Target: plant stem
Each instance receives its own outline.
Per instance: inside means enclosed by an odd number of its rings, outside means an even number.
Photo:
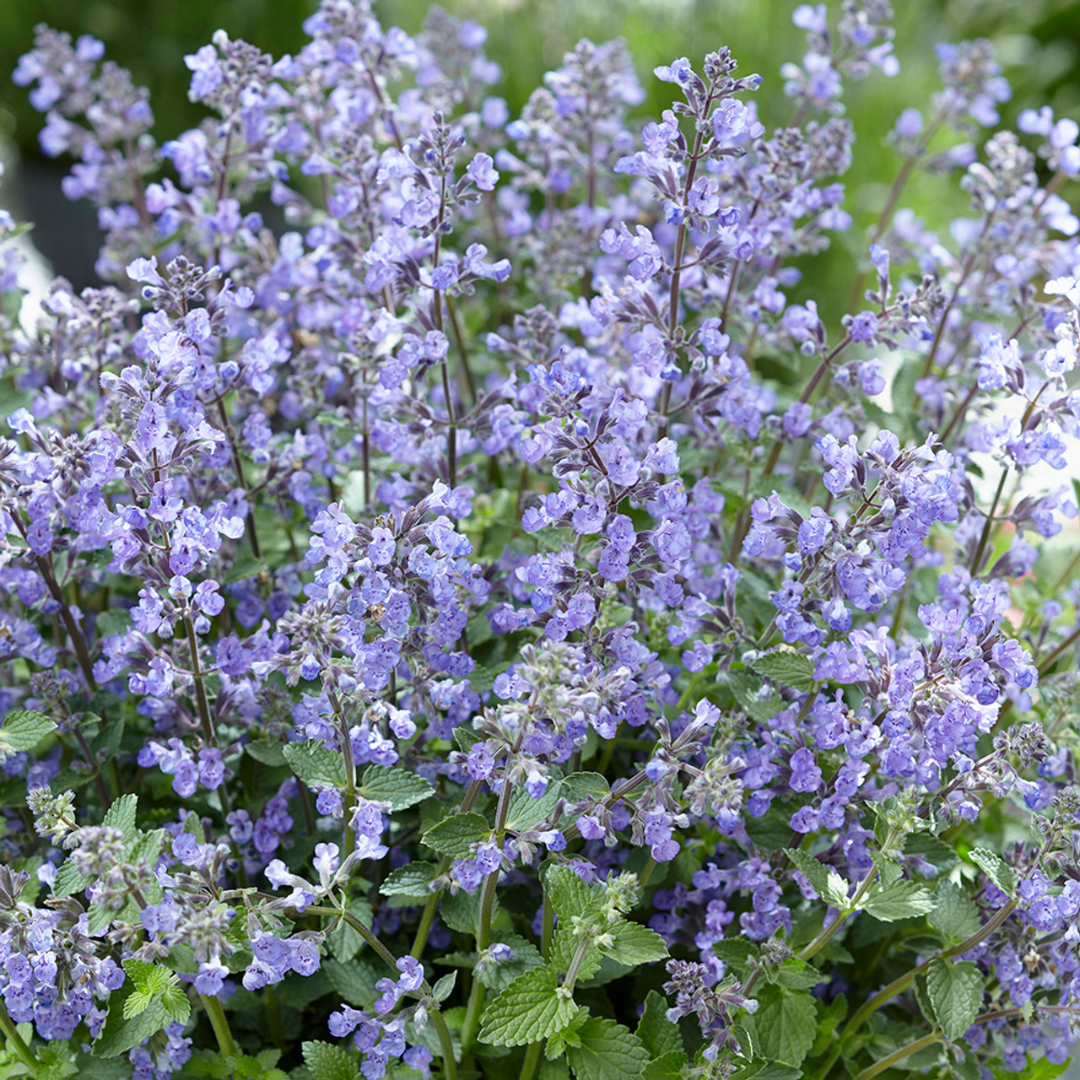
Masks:
[[[198,643],[193,624],[189,616],[185,616],[183,620],[186,632],[196,694],[196,700],[204,737],[209,747],[215,747],[217,742],[206,693],[204,679],[198,656]]]
[[[436,912],[442,889],[432,891],[425,905],[411,952],[412,957],[418,959],[422,956]],[[467,790],[458,812],[465,813],[471,809],[483,786],[483,781],[473,781]],[[442,877],[449,872],[453,859],[447,855],[442,861],[437,876]]]
[[[343,908],[315,906],[310,906],[305,909],[306,914],[330,916],[343,919],[349,926],[353,928],[395,974],[400,974],[394,956],[369,928],[362,923],[355,915]]]
[[[490,945],[490,930],[497,882],[501,871],[500,866],[486,877],[483,888],[476,941],[478,955]],[[479,1024],[479,1015],[485,998],[485,988],[479,979],[473,979],[461,1033],[462,1054],[469,1053],[475,1040]],[[501,850],[508,816],[511,787],[507,768],[504,774],[496,816],[494,841]]]
[[[1009,472],[1009,467],[1005,466],[1002,472],[992,505],[989,511],[976,548],[969,570],[972,577],[978,576],[981,562],[993,526],[994,518]]]
[[[859,1074],[856,1080],[870,1080],[910,1055],[928,1047],[939,1041],[939,1036],[935,1033],[930,1033],[887,1056]]]
[[[912,985],[916,976],[926,970],[934,959],[947,960],[956,955],[961,955],[982,942],[1002,924],[1017,906],[1017,901],[1009,899],[974,936],[954,946],[950,947],[899,977],[865,1002],[855,1013],[834,1042],[833,1051],[818,1076],[818,1080],[824,1080],[846,1044],[865,1020],[869,1016]]]
[[[549,959],[554,929],[554,909],[550,898],[545,891],[544,898],[541,944],[541,954],[545,962]]]
[[[519,1080],[532,1080],[542,1047],[542,1043],[538,1041],[530,1044],[526,1053],[519,1076]]]
[[[444,1068],[444,1077],[448,1080],[456,1080],[457,1072],[451,1036],[444,1017],[438,1009],[429,1012],[429,1016],[436,1028],[440,1042]]]
[[[331,690],[329,697],[338,725],[338,732],[341,740],[345,769],[345,795],[343,808],[344,820],[343,852],[341,857],[345,858],[356,849],[355,832],[352,823],[352,815],[355,803],[356,786],[355,781],[355,762],[349,729],[340,700],[335,692]]]
[[[36,1078],[39,1066],[39,1062],[19,1033],[15,1025],[10,1018],[4,1005],[0,1002],[0,1028],[7,1037],[9,1046],[26,1066],[31,1076]]]
[[[199,996],[215,1034],[221,1052],[226,1058],[234,1056],[237,1051],[225,1013],[218,998],[200,993]]]

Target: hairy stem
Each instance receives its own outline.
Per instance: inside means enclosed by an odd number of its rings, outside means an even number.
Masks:
[[[39,1063],[36,1057],[18,1032],[4,1005],[0,1002],[0,1028],[7,1038],[9,1047],[24,1064],[32,1077],[36,1077],[39,1069]]]
[[[226,1058],[234,1056],[237,1052],[228,1022],[221,1004],[217,997],[205,995],[200,992],[199,996],[215,1034],[220,1050]]]

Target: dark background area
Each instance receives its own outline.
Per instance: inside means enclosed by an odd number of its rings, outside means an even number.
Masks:
[[[896,167],[895,157],[882,140],[904,106],[923,108],[937,86],[934,42],[980,36],[992,38],[1014,89],[1014,99],[1002,109],[1002,124],[1012,125],[1021,107],[1051,103],[1056,113],[1080,119],[1080,2],[1076,0],[899,0],[895,22],[901,74],[891,81],[878,74],[846,88],[845,103],[859,135],[854,166],[844,179],[857,227],[835,244],[805,287],[807,296],[826,295],[850,279],[852,260],[865,247],[865,227],[876,218]],[[740,72],[758,71],[766,80],[757,96],[762,117],[770,127],[791,118],[791,104],[784,98],[780,64],[802,58],[805,37],[791,24],[794,0],[450,0],[442,6],[459,17],[473,17],[489,28],[488,54],[503,64],[503,82],[491,91],[507,98],[513,116],[543,76],[582,35],[600,41],[620,35],[629,41],[648,98],[636,112],[647,117],[670,105],[670,89],[652,77],[652,67],[684,54],[697,64],[706,51],[727,43],[740,62]],[[107,56],[130,69],[136,81],[150,87],[159,143],[197,124],[206,112],[186,98],[189,74],[182,58],[207,42],[218,27],[277,56],[298,50],[306,39],[299,24],[316,6],[311,0],[0,0],[0,77],[6,78],[32,43],[34,25],[43,21],[76,35],[89,33],[105,41]],[[20,217],[35,222],[34,242],[55,268],[79,287],[95,282],[92,268],[98,240],[95,210],[87,203],[68,203],[59,188],[68,163],[43,157],[36,140],[44,118],[29,106],[24,89],[0,82],[0,133],[9,167],[0,201]],[[954,178],[920,175],[908,187],[903,200],[939,229],[967,207]],[[383,24],[418,31],[428,6],[420,0],[387,0],[375,8]],[[829,7],[834,18],[840,5],[834,0]]]

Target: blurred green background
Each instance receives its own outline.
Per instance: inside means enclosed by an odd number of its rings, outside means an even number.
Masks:
[[[1058,114],[1080,119],[1080,0],[896,0],[896,49],[902,73],[891,81],[876,73],[864,82],[848,85],[844,103],[858,133],[854,166],[847,176],[848,208],[859,226],[838,242],[804,286],[806,296],[824,295],[850,277],[853,252],[865,249],[865,227],[876,218],[897,163],[882,141],[902,107],[923,107],[937,86],[934,42],[982,35],[994,40],[1015,97],[1002,111],[1004,125],[1012,124],[1020,107],[1050,103]],[[630,43],[648,98],[636,113],[653,116],[670,103],[669,89],[651,76],[653,66],[684,54],[697,64],[704,52],[722,43],[731,46],[743,73],[758,71],[766,80],[757,96],[762,117],[770,127],[791,118],[791,105],[784,99],[779,65],[802,57],[804,36],[790,24],[795,0],[450,0],[441,5],[459,17],[473,17],[489,28],[488,54],[502,63],[505,80],[491,91],[507,97],[513,116],[547,70],[583,35],[598,41],[621,35]],[[0,0],[0,72],[9,73],[32,41],[34,24],[44,21],[75,34],[90,33],[106,41],[107,55],[131,69],[136,80],[150,86],[159,142],[197,124],[205,112],[187,100],[188,75],[182,57],[207,42],[219,26],[277,56],[297,50],[305,40],[299,23],[316,6],[313,0]],[[27,103],[25,91],[9,84],[0,93],[0,133],[12,168],[0,197],[12,210],[37,223],[34,240],[56,269],[78,285],[91,283],[97,234],[93,208],[65,203],[58,186],[66,166],[42,157],[36,143],[42,119]],[[955,178],[918,175],[901,200],[942,230],[950,217],[967,210]],[[384,0],[376,9],[383,23],[418,31],[428,6],[423,0]]]

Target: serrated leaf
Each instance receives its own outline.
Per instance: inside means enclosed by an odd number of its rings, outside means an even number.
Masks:
[[[612,945],[601,947],[605,955],[622,964],[632,967],[645,963],[666,959],[669,955],[667,947],[662,938],[652,930],[628,920],[619,920],[608,929],[615,939]]]
[[[559,923],[556,927],[549,958],[552,966],[558,971],[564,973],[570,970],[582,938],[575,934],[569,921]],[[583,983],[599,970],[603,957],[601,950],[595,943],[589,943],[578,965],[578,981]]]
[[[371,765],[364,771],[358,793],[363,797],[374,802],[389,803],[394,811],[404,810],[434,795],[434,788],[428,781],[417,775],[402,768]]]
[[[345,963],[352,960],[365,942],[359,932],[342,918],[328,936],[328,943],[335,958],[340,962]],[[349,905],[349,910],[363,925],[371,927],[373,913],[371,905],[362,900],[354,900]]]
[[[344,788],[346,782],[344,762],[341,754],[327,748],[319,741],[313,740],[305,743],[288,743],[283,745],[282,752],[294,774],[308,786]]]
[[[545,892],[560,920],[568,920],[574,916],[586,917],[599,915],[602,905],[602,898],[599,892],[583,882],[576,872],[568,867],[559,866],[550,868],[544,879]]]
[[[678,1026],[667,1018],[667,1003],[663,997],[655,991],[650,990],[646,997],[644,1008],[636,1029],[636,1034],[652,1060],[671,1052],[683,1050],[683,1042]]]
[[[862,910],[884,923],[910,917],[925,914],[933,909],[934,903],[933,897],[929,890],[922,886],[908,881],[900,881],[891,885],[873,888],[862,903]]]
[[[342,963],[336,960],[324,960],[321,966],[326,973],[333,987],[346,1003],[354,1007],[370,1009],[378,994],[375,983],[379,977],[371,966],[362,962]]]
[[[762,697],[760,693],[762,686],[760,678],[753,676],[748,672],[729,672],[728,683],[737,701],[750,718],[763,723],[768,721],[784,708],[784,701],[775,690],[771,691],[768,697]]]
[[[0,728],[0,754],[15,753],[32,750],[44,737],[57,729],[57,724],[42,713],[32,710],[17,709],[7,713]]]
[[[713,944],[713,950],[738,977],[743,978],[753,969],[750,963],[751,957],[756,958],[759,950],[757,945],[742,936],[728,939],[722,939]]]
[[[161,970],[158,966],[145,961],[141,961],[134,958],[129,958],[122,961],[122,966],[125,972],[130,978],[137,989],[155,993],[150,988],[151,981],[154,977],[156,971]]]
[[[433,850],[456,859],[467,859],[473,856],[473,845],[490,840],[492,830],[483,816],[474,812],[456,814],[443,819],[425,833],[422,838],[422,843]]]
[[[185,992],[175,980],[172,985],[168,986],[161,997],[161,1003],[171,1020],[185,1025],[190,1015],[191,1007]]]
[[[642,1075],[643,1080],[682,1080],[683,1068],[688,1064],[687,1054],[679,1049],[662,1055],[646,1064],[643,1068]]]
[[[138,800],[137,796],[133,794],[126,794],[115,800],[104,816],[102,824],[119,829],[123,835],[124,842],[129,843],[133,840],[137,831],[135,826]]]
[[[927,832],[919,832],[909,835],[906,839],[904,850],[905,856],[921,856],[941,873],[950,870],[961,862],[960,858],[952,847]]]
[[[92,1052],[95,1057],[115,1057],[132,1049],[171,1022],[160,1000],[155,1000],[137,1016],[125,1019],[124,1012],[127,998],[131,995],[121,990],[110,995],[108,1002],[108,1014],[101,1031],[93,1043]]]
[[[560,784],[549,784],[544,793],[537,799],[532,798],[523,784],[514,786],[510,796],[506,826],[509,832],[516,834],[538,826],[550,817],[560,796]]]
[[[123,1019],[131,1019],[140,1015],[150,1006],[153,1000],[153,995],[143,991],[136,989],[126,999],[123,1006]]]
[[[284,752],[284,744],[272,739],[258,739],[244,744],[244,752],[256,761],[269,767],[281,767],[289,764]]]
[[[485,987],[497,993],[502,991],[521,975],[543,965],[543,960],[539,951],[533,944],[521,936],[510,933],[494,934],[494,942],[508,945],[513,951],[514,959],[486,964],[476,977]]]
[[[580,1030],[588,1021],[590,1017],[587,1007],[579,1007],[569,1024],[564,1028],[550,1035],[547,1040],[544,1052],[547,1059],[552,1059],[564,1056],[568,1047],[577,1047],[581,1046]]]
[[[431,894],[428,885],[438,873],[438,867],[436,863],[415,861],[395,869],[389,874],[380,887],[379,892],[385,896],[401,896],[424,900]]]
[[[841,909],[848,907],[848,886],[842,877],[831,867],[825,865],[810,853],[797,849],[786,849],[785,853],[794,866],[803,874],[819,897],[834,908]]]
[[[935,906],[927,920],[949,940],[964,941],[979,931],[981,921],[978,909],[974,903],[964,892],[961,887],[947,880],[935,892]]]
[[[610,795],[610,784],[601,774],[593,772],[577,772],[569,775],[562,780],[560,794],[570,802],[578,803],[591,799],[602,799]]]
[[[813,1044],[816,1032],[817,1020],[814,1000],[807,991],[793,991],[780,986],[764,985],[758,995],[759,1007],[753,1018],[753,1030],[758,1054],[767,1061],[799,1067]]]
[[[826,980],[826,976],[811,965],[794,957],[788,957],[779,966],[763,968],[767,980],[771,983],[794,990],[811,988]]]
[[[1008,895],[1012,895],[1015,890],[1017,882],[1015,872],[997,854],[986,849],[972,849],[969,853],[970,860],[981,868],[995,885]]]
[[[761,817],[745,816],[743,823],[748,838],[759,851],[773,851],[786,848],[792,841],[793,833],[789,822],[795,806],[785,806],[786,813],[774,804]]]
[[[581,1045],[577,1047],[571,1046],[567,1052],[570,1065],[577,1080],[626,1080],[640,1075],[644,1067],[649,1061],[649,1055],[639,1039],[628,1029],[612,1020],[596,1017],[592,1017],[578,1032]]]
[[[934,959],[926,970],[926,987],[934,1013],[947,1039],[951,1042],[958,1040],[978,1015],[983,1001],[984,980],[975,963],[970,961],[958,962]]]
[[[359,1080],[358,1058],[340,1046],[319,1041],[309,1041],[302,1044],[302,1052],[305,1064],[315,1080]]]
[[[808,658],[797,653],[779,650],[767,653],[755,659],[751,665],[754,671],[774,682],[801,692],[811,692],[817,683],[814,677],[814,664]]]
[[[577,1008],[571,997],[559,994],[556,973],[552,967],[540,967],[520,977],[485,1007],[482,1023],[481,1040],[491,1045],[516,1046],[543,1039],[565,1027],[573,1017]]]

